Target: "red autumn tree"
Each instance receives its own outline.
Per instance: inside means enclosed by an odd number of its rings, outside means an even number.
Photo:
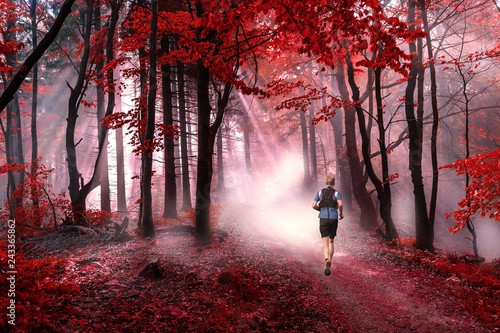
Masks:
[[[468,221],[476,216],[487,217],[496,221],[500,221],[500,174],[498,171],[500,168],[500,148],[499,150],[481,154],[462,160],[457,160],[454,164],[448,165],[442,167],[456,170],[457,175],[469,174],[471,181],[470,185],[466,189],[466,194],[464,199],[458,203],[460,208],[454,212],[446,215],[449,217],[453,217],[456,221],[455,225],[448,230],[453,234],[466,226]]]

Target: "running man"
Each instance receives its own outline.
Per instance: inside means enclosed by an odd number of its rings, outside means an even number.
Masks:
[[[318,217],[320,220],[320,225],[319,227],[322,239],[322,246],[325,259],[325,275],[329,276],[331,273],[330,266],[331,268],[331,262],[334,252],[334,238],[335,238],[338,226],[338,220],[344,218],[342,200],[342,195],[340,191],[334,189],[335,179],[332,175],[326,177],[326,187],[318,191],[312,204],[313,208],[320,211]]]

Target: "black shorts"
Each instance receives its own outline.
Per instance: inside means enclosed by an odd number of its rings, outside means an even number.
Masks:
[[[320,225],[319,227],[321,235],[322,238],[327,237],[331,238],[332,239],[336,236],[338,225],[338,219],[330,219],[320,218]]]

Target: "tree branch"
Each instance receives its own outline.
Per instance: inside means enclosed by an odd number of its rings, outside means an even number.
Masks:
[[[33,67],[56,38],[66,18],[71,12],[71,8],[75,0],[65,0],[61,7],[59,13],[50,29],[41,41],[24,62],[11,81],[0,97],[0,115],[7,105],[13,98],[15,94]]]

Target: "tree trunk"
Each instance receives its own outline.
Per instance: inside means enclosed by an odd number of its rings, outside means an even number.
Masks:
[[[183,191],[182,208],[184,210],[192,207],[191,198],[190,176],[189,167],[188,139],[186,109],[185,85],[184,64],[180,62],[177,65],[177,78],[179,101],[179,111],[180,133],[180,148],[181,154],[182,176],[182,187]]]
[[[140,81],[139,113],[140,120],[147,118],[147,108],[144,107],[147,94],[147,68],[145,58],[147,57],[147,53],[144,46],[141,46],[138,51],[139,55],[140,67],[139,71]],[[140,179],[140,195],[139,206],[138,219],[137,224],[139,229],[143,229],[144,193],[144,183],[145,161],[145,154],[141,154]],[[145,141],[145,130],[140,134],[141,140],[141,144],[144,145]]]
[[[335,146],[336,163],[339,171],[340,179],[340,190],[342,194],[342,200],[345,212],[352,212],[352,187],[349,169],[348,159],[346,153],[343,131],[344,116],[340,109],[330,121],[332,127],[334,136]],[[334,87],[335,77],[333,74],[331,77],[331,86]]]
[[[69,190],[72,206],[74,220],[78,224],[86,224],[85,212],[86,208],[86,199],[89,193],[97,186],[98,166],[103,156],[103,149],[107,132],[107,127],[100,128],[99,133],[98,153],[93,173],[90,180],[85,184],[82,176],[78,170],[76,148],[74,137],[80,101],[84,94],[87,86],[85,83],[87,66],[89,61],[90,49],[90,42],[92,30],[92,20],[94,4],[94,0],[87,0],[86,26],[84,32],[84,45],[77,81],[74,88],[70,87],[71,92],[68,104],[68,113],[66,135],[66,146],[68,166],[70,179]],[[108,41],[113,39],[114,33],[114,28],[111,22],[108,31]],[[105,116],[109,115],[113,112],[114,102],[112,108],[108,102],[108,106]],[[113,20],[116,26],[117,15]]]
[[[376,210],[370,195],[367,191],[365,185],[362,168],[358,153],[356,139],[356,128],[355,124],[356,120],[355,108],[350,108],[348,109],[344,109],[345,117],[344,117],[346,144],[346,153],[348,158],[349,166],[351,173],[351,182],[354,196],[361,210],[360,225],[366,229],[373,229],[378,227]],[[342,64],[337,67],[336,76],[340,94],[343,100],[350,101],[349,94],[345,80],[345,74],[343,65]]]
[[[38,65],[37,63],[33,66],[32,83],[32,87],[31,120],[31,139],[32,143],[31,160],[32,160],[31,173],[33,174],[37,168],[38,150],[37,127],[37,113],[38,91]],[[37,0],[31,0],[30,14],[32,23],[31,29],[32,35],[33,50],[37,47],[37,19],[36,14]],[[35,194],[35,190],[33,187],[32,194],[33,205],[37,210],[39,206],[38,199]]]
[[[4,133],[7,159],[7,164],[14,164],[12,163],[20,164],[25,163],[24,158],[21,127],[21,121],[19,104],[17,94],[16,94],[12,102],[7,105],[6,130]],[[9,204],[10,213],[9,218],[14,219],[14,214],[18,207],[22,205],[23,199],[22,197],[12,197],[18,186],[23,185],[25,177],[25,170],[23,169],[18,172],[10,170],[8,172],[8,178],[7,197]]]
[[[198,146],[197,169],[196,203],[195,208],[196,215],[195,228],[195,235],[200,244],[208,244],[211,240],[211,233],[209,223],[209,209],[211,202],[211,182],[213,170],[212,169],[212,154],[210,140],[211,135],[210,130],[210,119],[211,109],[209,93],[209,84],[210,72],[200,59],[198,65],[197,91],[198,99]]]
[[[203,245],[207,244],[212,241],[212,238],[209,221],[209,212],[211,201],[211,185],[213,170],[213,154],[215,139],[219,128],[222,122],[225,108],[228,102],[231,89],[231,84],[226,82],[222,93],[218,90],[217,114],[214,123],[210,125],[212,107],[210,103],[209,87],[210,79],[210,69],[204,65],[203,60],[199,59],[197,62],[197,95],[198,99],[197,103],[198,113],[198,146],[197,169],[196,201],[195,208],[196,217],[195,226],[195,236],[198,244]],[[201,37],[203,29],[201,26],[197,31],[197,36],[199,41],[203,41],[210,40],[213,36],[214,31],[210,31],[204,38]],[[198,17],[202,17],[205,13],[202,2],[196,2],[196,13]]]
[[[311,108],[309,111],[309,118],[310,140],[310,144],[311,166],[311,183],[313,184],[313,188],[316,188],[318,184],[318,171],[317,160],[316,137],[316,128],[312,121],[314,118],[314,109],[311,104]]]
[[[102,167],[106,169],[101,175],[101,201],[103,204],[102,209],[111,212],[111,203],[108,171],[107,130],[104,128],[99,127],[102,133],[100,133],[101,139],[104,143],[102,146]],[[107,34],[106,49],[106,61],[108,66],[111,65],[114,60],[114,38],[119,15],[120,8],[123,0],[113,0],[108,2],[111,8],[111,16],[109,23]],[[112,114],[115,107],[115,90],[116,88],[114,80],[114,68],[109,68],[106,74],[107,78],[108,92],[108,98],[105,116]]]
[[[0,97],[0,115],[7,105],[12,99],[22,83],[33,67],[41,57],[48,47],[52,44],[63,24],[65,19],[71,12],[71,8],[75,0],[65,0],[61,7],[61,9],[48,32],[20,67],[18,71],[5,89]],[[7,85],[6,81],[5,85]]]
[[[397,233],[392,219],[391,210],[392,205],[389,181],[388,162],[385,141],[385,132],[380,80],[381,72],[381,68],[376,68],[376,91],[377,113],[377,120],[379,132],[379,148],[381,152],[382,168],[384,183],[376,176],[371,160],[370,145],[370,138],[367,131],[364,112],[359,102],[355,105],[358,121],[359,128],[362,140],[362,153],[367,174],[376,189],[378,198],[380,204],[379,211],[386,227],[386,238],[389,240],[398,239]],[[354,72],[354,68],[351,59],[350,54],[346,54],[346,60],[348,71],[348,76],[354,102],[360,100],[359,89],[355,81]]]
[[[87,63],[88,65],[90,50],[90,42],[94,4],[94,0],[86,0],[87,8],[86,23],[84,33],[84,46],[79,68],[77,81],[74,88],[70,88],[71,92],[68,103],[68,112],[66,134],[66,144],[68,168],[70,180],[69,189],[69,193],[72,205],[73,217],[77,224],[86,224],[86,219],[84,215],[86,208],[86,197],[91,189],[84,189],[84,180],[78,169],[77,162],[76,144],[74,137],[78,115],[78,111],[81,94],[84,93],[84,84],[86,77]]]
[[[115,130],[116,153],[117,175],[116,181],[117,183],[117,214],[128,214],[126,194],[125,171],[124,155],[123,134],[123,129],[120,127]],[[115,99],[116,103],[115,108],[118,112],[122,112],[121,95],[119,89],[115,89]],[[120,70],[116,69],[114,72],[114,77],[116,82],[120,82]]]
[[[176,182],[175,159],[174,151],[175,147],[174,142],[174,137],[171,135],[164,135],[164,170],[165,174],[164,195],[164,210],[161,218],[177,218],[177,189]],[[171,66],[168,64],[162,64],[161,68],[162,72],[162,90],[163,112],[163,124],[168,128],[172,128],[173,124],[173,112],[171,80]],[[164,54],[169,53],[169,38],[168,34],[163,34],[161,41],[161,49]]]
[[[6,158],[8,164],[21,164],[25,162],[24,157],[22,137],[21,116],[18,95],[14,93],[13,102],[7,105],[6,129],[2,126],[2,130],[4,135]],[[10,213],[9,218],[13,219],[15,211],[23,203],[23,197],[12,197],[18,186],[24,186],[25,170],[23,169],[18,172],[9,169],[8,173],[7,200],[8,200]],[[7,26],[2,35],[3,40],[16,42],[17,38],[11,31],[17,23],[9,18],[7,22]],[[5,55],[5,64],[10,67],[14,68],[16,64],[15,55],[9,53]],[[8,79],[2,72],[2,77],[5,86],[8,80],[14,80],[9,75]]]
[[[125,174],[124,156],[123,135],[123,131],[121,127],[115,130],[116,140],[116,149],[117,171],[117,212],[120,214],[125,214],[128,212],[127,205],[126,197]],[[119,93],[116,95],[118,111],[121,112],[121,97]]]
[[[303,183],[304,189],[309,190],[311,189],[312,185],[311,183],[309,153],[309,147],[308,140],[307,125],[305,113],[303,111],[299,110],[300,123],[302,136],[302,141],[303,163],[303,168],[304,172]]]
[[[424,30],[427,34],[426,39],[427,49],[429,61],[429,65],[431,81],[431,99],[433,118],[431,140],[431,153],[433,174],[432,181],[432,186],[430,203],[429,214],[429,223],[434,230],[435,215],[437,199],[439,175],[437,153],[437,136],[439,124],[439,115],[437,97],[437,86],[436,73],[434,61],[434,57],[432,47],[432,43],[428,21],[425,1],[421,0],[419,2],[422,15],[422,19]]]
[[[223,194],[225,190],[224,174],[223,143],[223,134],[222,130],[220,130],[217,136],[217,186],[216,190],[219,194]]]
[[[381,153],[382,175],[383,183],[376,186],[379,200],[380,202],[380,214],[385,224],[386,230],[386,236],[387,240],[391,241],[399,238],[398,233],[392,218],[392,202],[391,187],[389,177],[389,168],[386,141],[385,139],[386,135],[384,120],[384,111],[382,98],[381,77],[382,69],[379,67],[375,69],[375,90],[377,110],[377,121],[379,133],[379,148]]]
[[[252,169],[251,148],[250,136],[250,132],[252,129],[252,125],[250,121],[249,120],[250,116],[249,115],[250,110],[246,110],[247,114],[243,113],[242,116],[242,123],[243,121],[242,127],[244,142],[244,148],[245,162],[246,170],[249,171]]]
[[[152,7],[151,27],[149,45],[149,82],[150,84],[148,96],[147,121],[145,140],[146,143],[152,143],[154,137],[156,105],[155,107],[157,89],[156,66],[156,49],[157,27],[157,0],[152,0],[151,9]],[[143,154],[145,163],[144,164],[143,197],[143,222],[142,224],[144,237],[155,237],[155,232],[153,220],[152,201],[152,171],[153,153],[154,149],[148,144],[146,146]]]
[[[405,94],[405,111],[408,128],[409,138],[409,168],[414,189],[415,203],[416,237],[416,246],[418,249],[434,251],[433,240],[433,226],[430,225],[427,213],[426,202],[422,173],[422,139],[419,133],[419,129],[414,109],[414,94],[418,69],[421,64],[417,54],[415,42],[410,42],[409,45],[410,54],[413,54],[412,65],[407,83]],[[410,29],[415,29],[414,23],[415,19],[415,0],[410,0],[408,7],[408,24]]]
[[[102,157],[98,166],[98,180],[100,183],[100,198],[101,210],[108,212],[111,212],[111,203],[109,183],[108,164],[107,144],[105,143],[103,147]],[[100,129],[101,125],[101,121],[105,114],[105,99],[102,84],[98,83],[96,88],[97,114],[97,126],[99,142],[101,139],[102,132]],[[96,6],[94,15],[95,19],[95,31],[101,31],[101,13],[100,6]],[[103,75],[101,72],[104,66],[104,61],[100,60],[96,65],[97,79],[102,81]],[[101,56],[102,53],[102,49],[100,44],[98,52]]]

